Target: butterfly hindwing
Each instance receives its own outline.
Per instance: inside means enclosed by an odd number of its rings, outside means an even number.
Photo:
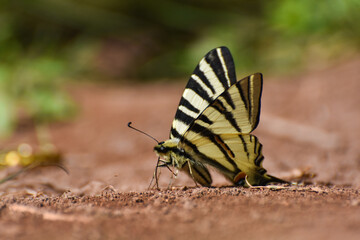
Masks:
[[[186,140],[180,144],[185,150],[192,155],[195,160],[212,166],[219,171],[231,181],[236,184],[246,176],[247,176],[252,185],[260,185],[263,177],[262,176],[267,172],[262,166],[262,162],[264,158],[262,154],[262,146],[256,137],[250,134],[243,135],[229,134],[222,135],[213,135],[212,137],[200,138],[191,142],[194,145],[186,144]]]
[[[212,102],[223,92],[236,82],[235,68],[233,60],[229,50],[225,47],[219,47],[206,54],[195,69],[186,86],[173,121],[170,134],[170,138],[175,138],[179,140],[187,130],[191,124],[204,110]]]

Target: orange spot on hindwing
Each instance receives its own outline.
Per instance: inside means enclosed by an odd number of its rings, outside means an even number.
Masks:
[[[241,179],[245,179],[246,175],[246,173],[244,172],[239,172],[235,177],[233,181],[235,182],[233,183],[238,183]]]
[[[215,137],[215,141],[226,151],[231,158],[235,158],[235,156],[231,149],[227,146],[227,145],[220,137],[216,135]]]

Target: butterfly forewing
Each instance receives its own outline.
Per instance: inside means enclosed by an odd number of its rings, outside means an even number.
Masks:
[[[232,57],[229,51],[226,47],[219,47],[211,51],[203,58],[195,69],[189,80],[179,104],[172,126],[170,134],[170,138],[175,138],[179,140],[198,116],[203,112],[205,108],[227,89],[236,82],[236,78],[234,64]]]
[[[207,107],[192,123],[188,130],[183,137],[193,142],[197,138],[201,138],[207,135],[219,134],[247,134],[254,130],[257,126],[259,121],[260,107],[260,101],[262,89],[262,76],[259,72],[239,81],[224,92]]]

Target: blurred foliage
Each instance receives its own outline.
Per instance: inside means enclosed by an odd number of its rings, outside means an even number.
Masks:
[[[81,79],[102,80],[168,78],[181,77],[185,80],[199,60],[206,52],[217,46],[228,46],[234,55],[239,77],[258,71],[274,74],[285,74],[323,65],[358,52],[360,44],[360,0],[324,0],[320,1],[306,0],[276,0],[272,1],[260,0],[249,1],[243,0],[200,0],[196,1],[184,0],[155,0],[151,1],[111,0],[96,1],[92,0],[0,0],[0,115],[0,136],[14,128],[20,111],[38,122],[46,122],[65,118],[73,112],[74,106],[61,87],[66,79]]]
[[[35,122],[35,124],[42,124],[56,120],[62,120],[66,119],[74,113],[75,107],[70,99],[62,89],[61,85],[62,81],[59,76],[64,73],[63,62],[45,57],[43,58],[38,57],[34,59],[20,59],[14,64],[0,63],[0,112],[1,116],[0,121],[0,135],[5,136],[11,133],[19,119],[20,115],[24,118]]]

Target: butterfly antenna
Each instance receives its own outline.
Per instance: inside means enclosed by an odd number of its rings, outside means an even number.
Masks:
[[[132,125],[131,127],[132,122],[130,122],[126,125],[128,125],[128,127],[145,135],[149,137],[155,141],[159,144],[159,141],[150,135],[138,129],[133,127]]]

